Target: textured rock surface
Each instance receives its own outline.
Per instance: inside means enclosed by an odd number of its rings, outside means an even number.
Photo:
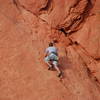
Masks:
[[[75,27],[80,23],[83,18],[83,14],[87,8],[87,6],[91,3],[87,0],[62,0],[64,1],[58,0],[43,0],[42,3],[40,1],[32,0],[34,1],[30,0],[28,2],[30,3],[25,2],[25,0],[19,0],[22,6],[25,6],[23,7],[38,15],[39,14],[42,19],[47,21],[49,24],[50,25],[53,27],[58,28],[62,28],[66,29],[66,31],[70,29],[71,27]],[[38,10],[34,10],[35,9],[36,9]],[[74,24],[76,25],[71,25]],[[75,20],[75,24],[74,22]],[[38,6],[38,9],[37,8]]]
[[[100,100],[100,40],[100,34],[99,36],[100,28],[100,0],[95,1],[91,0],[34,0],[0,0],[0,20],[1,18],[0,25],[0,92],[0,100],[67,100],[65,99],[72,100]],[[58,46],[60,59],[59,63],[60,67],[64,73],[64,76],[62,80],[59,80],[56,76],[56,71],[47,71],[47,67],[44,63],[43,59],[44,55],[44,51],[48,44],[52,40],[56,40],[59,42],[55,45]]]

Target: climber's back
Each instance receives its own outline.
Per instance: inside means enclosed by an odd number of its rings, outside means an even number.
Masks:
[[[57,54],[57,48],[55,46],[51,46],[47,48],[46,51],[47,53],[48,51],[48,54],[54,53]]]

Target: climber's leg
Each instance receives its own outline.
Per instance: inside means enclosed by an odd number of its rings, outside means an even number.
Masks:
[[[47,55],[47,57],[44,58],[46,59],[44,59],[46,64],[49,66],[48,69],[49,71],[52,67],[52,64],[50,63],[50,59]]]
[[[54,68],[57,70],[58,74],[57,76],[59,77],[63,74],[62,73],[58,66],[58,61],[53,61]]]

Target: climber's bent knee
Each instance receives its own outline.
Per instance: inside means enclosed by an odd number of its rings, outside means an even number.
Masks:
[[[51,63],[55,66],[58,66],[58,61],[54,61]]]

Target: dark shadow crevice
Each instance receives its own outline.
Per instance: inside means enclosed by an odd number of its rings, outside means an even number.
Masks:
[[[65,34],[65,36],[70,35],[76,32],[80,29],[81,29],[83,25],[86,21],[86,20],[90,15],[90,13],[92,9],[94,6],[95,2],[91,3],[93,2],[90,0],[88,0],[86,7],[85,7],[83,12],[74,19],[73,20],[70,25],[66,27],[67,26],[63,27],[59,27],[61,28],[57,29]],[[70,7],[74,9],[77,5],[78,7],[78,5],[80,1],[79,1],[72,7]],[[72,14],[76,12],[72,12],[71,11],[70,9],[70,14],[71,16],[71,12]]]
[[[17,0],[12,0],[13,3],[20,12],[20,7],[19,9],[20,5],[19,7],[19,1]]]
[[[48,11],[50,13],[52,10],[53,9],[52,4],[53,1],[52,0],[48,0],[48,1],[45,7],[44,7],[39,10],[40,12],[40,13],[44,11]]]

